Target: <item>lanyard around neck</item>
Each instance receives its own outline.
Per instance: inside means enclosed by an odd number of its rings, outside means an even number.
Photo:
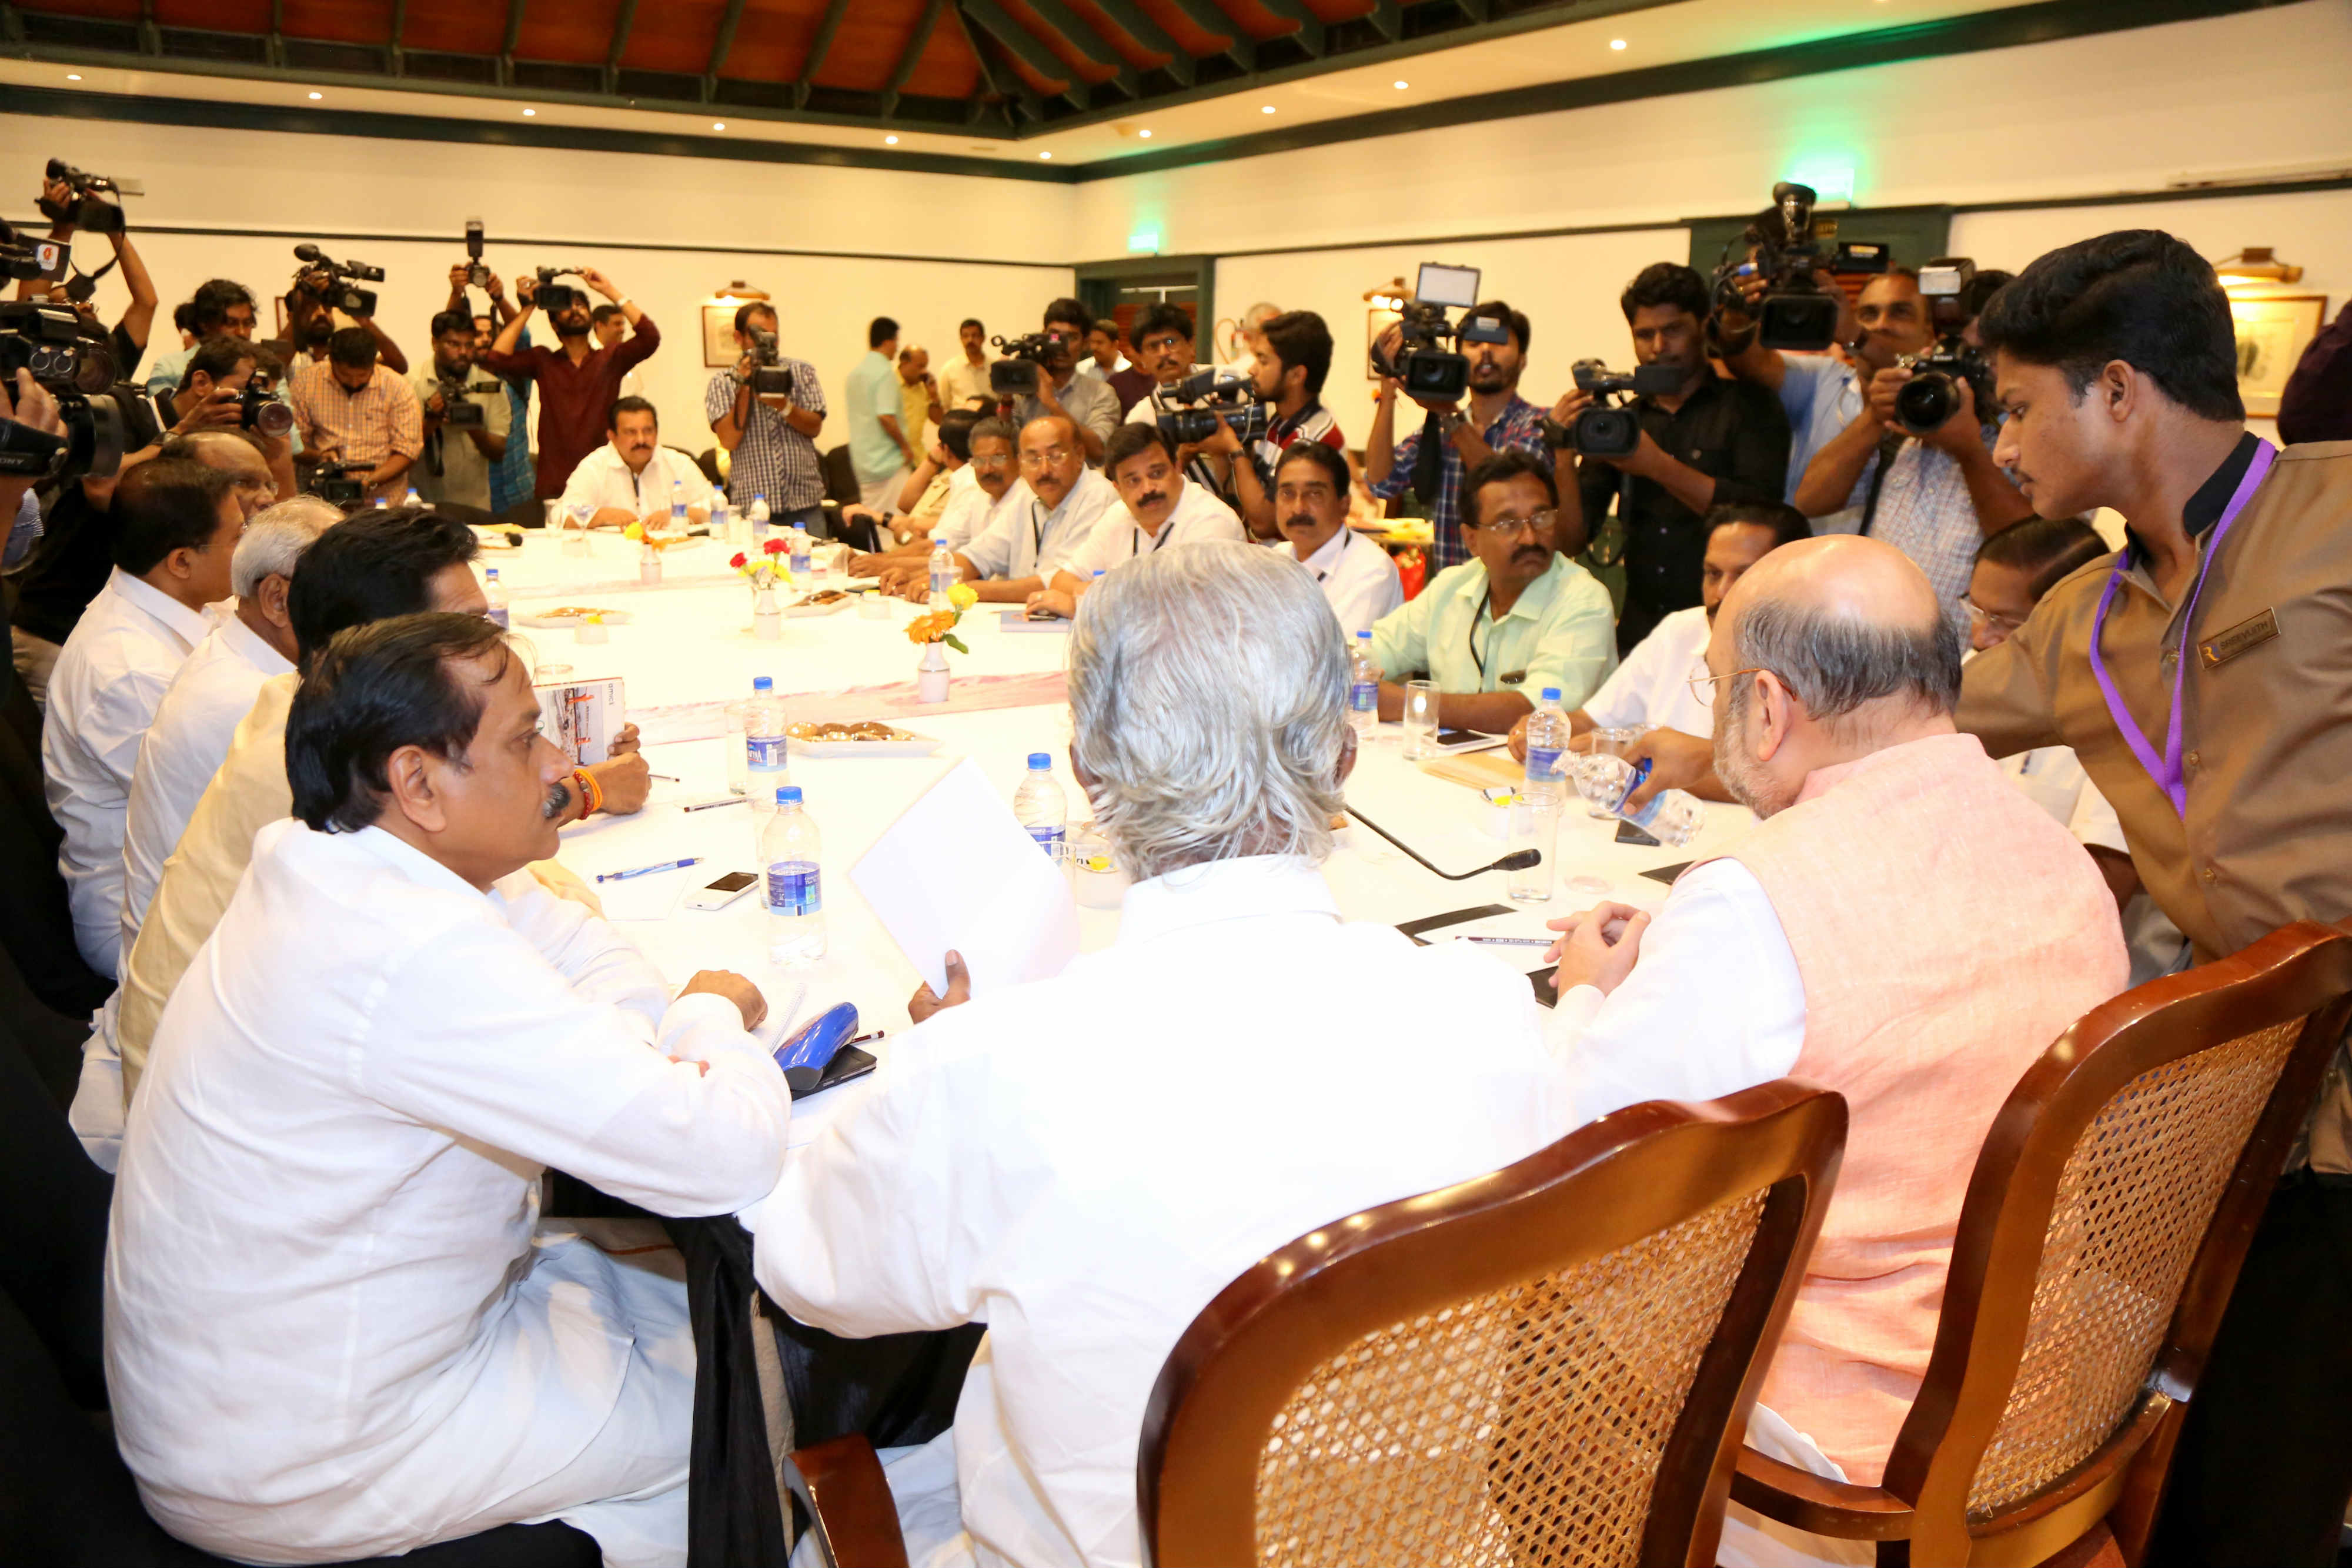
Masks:
[[[2193,635],[2195,613],[2204,584],[2231,528],[2256,493],[2278,453],[2268,441],[2260,441],[2246,472],[2210,535],[2194,582],[2180,615],[2180,642],[2175,654],[2175,675],[2167,724],[2165,749],[2160,758],[2126,705],[2109,671],[2101,645],[2104,628],[2113,603],[2138,552],[2129,549],[2119,555],[2094,616],[2089,661],[2111,716],[2138,761],[2174,806],[2177,815],[2185,816],[2187,789],[2183,756],[2183,691]]]
[[[1485,617],[1491,604],[1491,586],[1489,586],[1469,622],[1465,639],[1478,671],[1479,689],[1483,693],[1486,675],[1486,653],[1482,653],[1477,646],[1475,633],[1479,620]],[[1493,630],[1490,626],[1487,652],[1491,652]]]

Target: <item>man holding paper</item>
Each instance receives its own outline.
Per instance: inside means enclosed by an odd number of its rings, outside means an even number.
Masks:
[[[1253,1260],[1328,1218],[1497,1169],[1557,1138],[1568,1124],[1561,1082],[1522,976],[1463,946],[1417,948],[1391,926],[1343,923],[1318,867],[1354,758],[1341,632],[1315,582],[1291,562],[1240,542],[1213,542],[1143,556],[1104,577],[1077,604],[1069,659],[1073,769],[1120,862],[1133,877],[1116,944],[1027,985],[951,964],[944,999],[923,992],[870,1090],[790,1160],[774,1194],[750,1214],[759,1282],[800,1321],[850,1337],[988,1322],[991,1334],[966,1380],[952,1432],[893,1461],[889,1476],[915,1562],[1119,1563],[1139,1557],[1133,1471],[1145,1403],[1167,1353],[1199,1310]]]

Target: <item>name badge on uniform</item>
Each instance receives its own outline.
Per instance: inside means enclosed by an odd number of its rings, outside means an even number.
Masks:
[[[2198,644],[2202,664],[2210,670],[2247,651],[2280,636],[2274,610],[2267,609],[2227,629]]]
[[[1514,686],[1523,684],[1526,680],[1528,672],[1523,669],[1518,671],[1502,674],[1496,677],[1499,685],[1507,686]]]

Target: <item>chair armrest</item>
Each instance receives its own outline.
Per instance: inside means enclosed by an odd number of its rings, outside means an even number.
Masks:
[[[1908,1539],[1914,1515],[1911,1506],[1882,1488],[1856,1486],[1821,1477],[1743,1446],[1731,1483],[1731,1499],[1764,1516],[1815,1534],[1839,1539],[1872,1541]]]
[[[908,1568],[908,1560],[892,1498],[880,1463],[868,1439],[859,1433],[793,1451],[782,1464],[784,1482],[809,1515],[826,1562],[837,1568]]]

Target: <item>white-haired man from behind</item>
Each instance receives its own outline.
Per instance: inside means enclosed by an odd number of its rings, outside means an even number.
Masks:
[[[1113,946],[1079,957],[1056,977],[971,998],[953,956],[945,1001],[922,992],[866,1096],[791,1159],[775,1193],[751,1215],[759,1281],[797,1319],[852,1337],[986,1322],[991,1333],[969,1374],[951,1433],[887,1460],[913,1562],[1135,1563],[1140,1554],[1133,1474],[1145,1404],[1167,1354],[1198,1311],[1257,1257],[1334,1218],[1489,1172],[1554,1141],[1567,1126],[1561,1077],[1521,977],[1460,946],[1417,948],[1390,925],[1343,922],[1318,868],[1354,754],[1340,630],[1312,579],[1267,551],[1233,541],[1153,553],[1107,575],[1078,604],[1069,655],[1073,768],[1132,885]]]

